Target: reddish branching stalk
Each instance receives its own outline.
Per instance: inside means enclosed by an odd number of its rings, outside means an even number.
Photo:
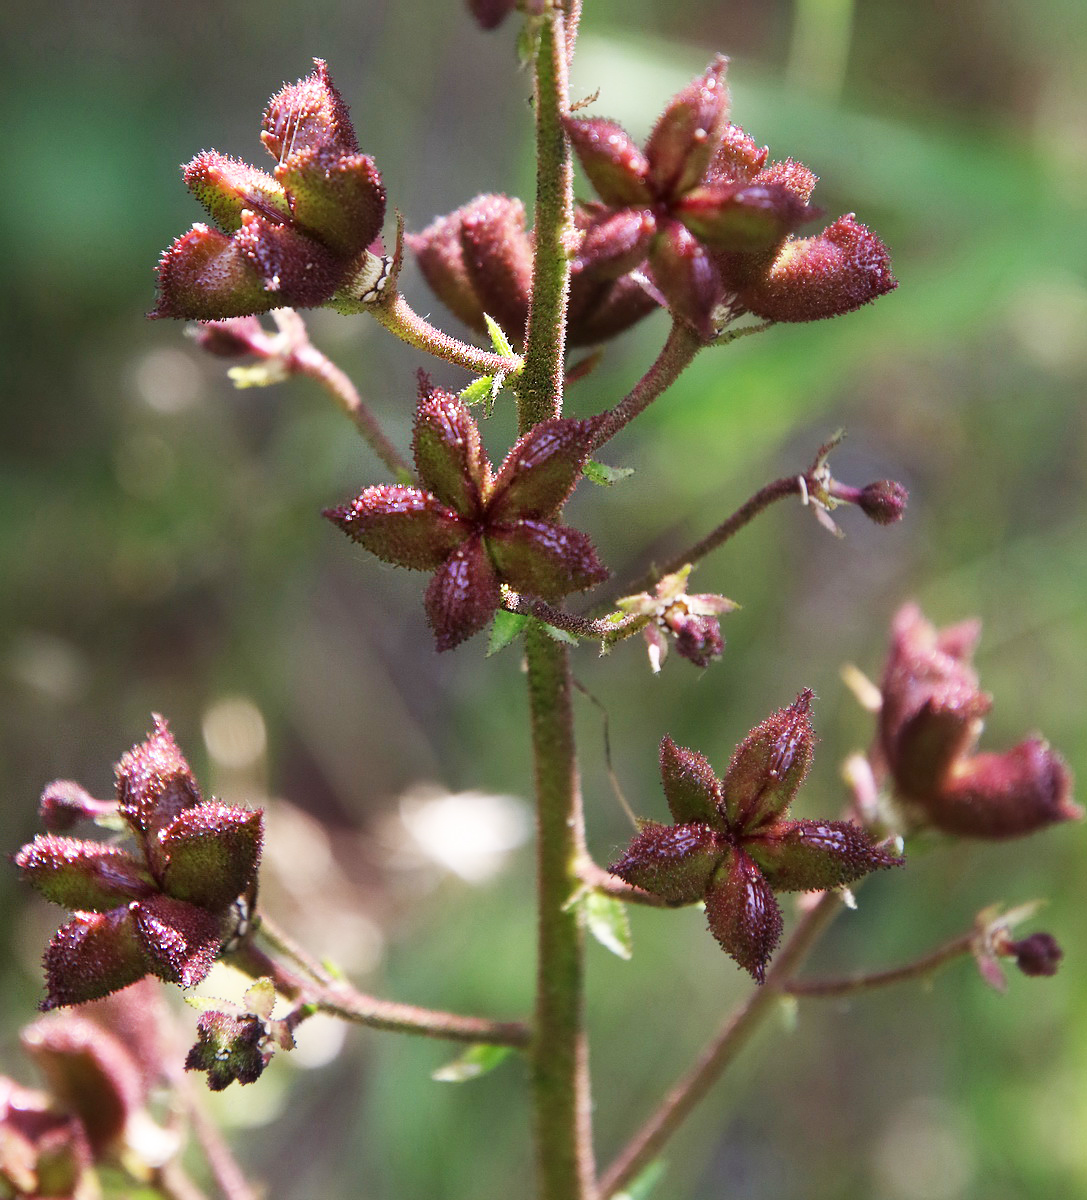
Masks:
[[[227,961],[253,978],[270,977],[277,990],[288,999],[313,1005],[317,1010],[372,1028],[458,1042],[495,1044],[523,1048],[530,1040],[530,1030],[523,1023],[493,1021],[381,999],[358,991],[345,981],[335,980],[327,983],[303,978],[268,955],[250,940],[242,943],[230,953]]]
[[[400,293],[395,291],[385,301],[368,305],[366,311],[388,330],[406,343],[435,357],[463,368],[477,375],[502,375],[513,384],[522,368],[522,359],[515,357],[508,357],[467,344],[438,329],[416,313]]]
[[[792,976],[841,908],[841,899],[836,891],[823,894],[801,918],[789,940],[776,957],[763,985],[754,991],[727,1019],[717,1034],[706,1046],[690,1070],[673,1085],[658,1108],[623,1149],[602,1177],[598,1194],[606,1200],[632,1181],[650,1164],[693,1109],[704,1097],[775,1009]]]
[[[677,320],[673,324],[669,336],[656,360],[627,396],[603,416],[595,437],[594,448],[602,446],[641,413],[670,387],[706,344],[685,322]]]
[[[949,941],[921,958],[898,967],[870,973],[861,973],[833,979],[817,980],[798,980],[789,982],[783,990],[797,997],[828,998],[852,995],[908,981],[925,980],[947,965],[971,954],[977,938],[977,930],[972,931]]]

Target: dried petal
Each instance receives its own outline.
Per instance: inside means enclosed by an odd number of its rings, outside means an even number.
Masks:
[[[625,131],[617,123],[601,118],[579,119],[567,118],[565,124],[574,151],[594,189],[604,202],[617,207],[632,206],[642,208],[652,203],[653,195],[646,183],[649,167],[646,157]]]
[[[55,933],[49,943],[43,957],[48,995],[40,1006],[43,1011],[99,998],[125,987],[147,974],[150,964],[136,936],[135,921],[130,907],[119,907],[106,913],[78,914]]]
[[[378,485],[366,489],[349,505],[323,511],[323,515],[360,544],[385,562],[414,569],[431,570],[441,565],[464,541],[470,531],[457,514],[442,504],[433,496],[419,489],[400,485]]]
[[[132,913],[136,936],[147,957],[144,973],[149,969],[168,982],[175,982],[184,987],[195,986],[206,976],[220,948],[222,940],[218,918],[200,907],[163,895],[156,895],[132,905]]]
[[[722,801],[721,786],[708,761],[701,753],[677,746],[669,736],[665,734],[660,744],[660,767],[663,787],[670,811],[676,823],[698,821],[717,826],[721,820],[720,806]]]
[[[703,898],[721,861],[726,848],[720,844],[717,836],[707,824],[691,822],[668,826],[647,821],[620,859],[609,867],[609,871],[631,884],[673,903],[692,903]]]
[[[14,861],[29,882],[49,900],[70,910],[106,911],[148,894],[153,890],[153,884],[146,870],[129,854],[118,847],[51,835],[39,835],[16,854]]]
[[[275,176],[289,196],[291,217],[300,229],[311,234],[338,255],[355,256],[366,250],[380,233],[385,214],[386,196],[381,176],[371,157],[359,153],[331,158],[314,147],[292,155],[275,169]]]
[[[790,322],[803,322],[827,318],[853,311],[895,289],[898,285],[891,271],[889,253],[878,237],[849,214],[840,218],[816,237],[788,241],[767,275],[740,289],[740,299],[750,311],[767,320]]]
[[[507,522],[523,518],[548,518],[554,516],[564,504],[579,478],[590,449],[596,426],[596,421],[555,418],[540,423],[518,440],[510,451],[495,478],[487,508],[488,521]]]
[[[729,60],[719,54],[710,64],[704,74],[694,80],[672,98],[653,130],[646,144],[645,155],[649,162],[649,183],[659,197],[677,196],[696,185],[703,177],[719,147],[728,121],[730,99],[724,76]]]
[[[331,81],[325,61],[314,58],[315,70],[295,83],[286,85],[271,98],[263,116],[261,140],[273,157],[281,162],[312,147],[331,154],[355,154],[359,148],[347,106]]]
[[[754,862],[743,850],[734,849],[720,869],[706,896],[706,913],[711,932],[725,951],[759,983],[764,981],[765,966],[778,943],[783,929],[783,920],[771,888]]]
[[[835,888],[857,880],[874,870],[903,865],[905,860],[876,846],[866,831],[851,822],[799,820],[780,823],[744,840],[744,848],[758,864],[773,889],[779,891],[808,891]]]
[[[426,591],[425,604],[429,623],[434,632],[438,651],[451,649],[486,626],[499,606],[501,598],[499,583],[480,537],[472,536],[437,570]]]
[[[736,829],[751,833],[778,817],[787,809],[808,772],[814,755],[815,737],[810,718],[811,690],[806,688],[790,706],[779,710],[755,727],[735,750],[722,784],[729,823]]]
[[[478,427],[467,408],[455,394],[431,387],[424,377],[415,424],[413,446],[415,463],[421,480],[441,502],[469,519],[479,516],[482,495],[489,483],[490,468],[483,450]]]
[[[215,913],[226,909],[255,883],[262,843],[262,813],[212,802],[184,812],[161,837],[161,851],[166,863],[162,887],[169,896],[186,901]]]
[[[489,526],[486,535],[487,547],[500,578],[515,589],[549,600],[557,600],[571,592],[585,590],[607,579],[610,572],[599,562],[594,546],[587,535],[567,526],[524,519],[512,525]]]

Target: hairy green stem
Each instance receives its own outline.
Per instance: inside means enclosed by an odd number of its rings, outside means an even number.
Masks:
[[[668,337],[656,360],[631,391],[614,408],[603,414],[594,438],[594,449],[603,445],[668,389],[706,344],[686,323],[676,320],[673,325]]]
[[[525,344],[524,369],[514,387],[518,404],[519,430],[523,434],[543,420],[562,415],[567,309],[570,272],[569,241],[573,233],[573,200],[571,155],[563,123],[568,107],[567,65],[572,48],[568,45],[563,12],[552,7],[541,22],[536,61],[535,109],[537,180],[533,236],[535,245],[531,302]]]
[[[717,1034],[707,1045],[691,1069],[673,1085],[658,1108],[620,1153],[602,1178],[599,1191],[602,1198],[610,1197],[639,1175],[658,1155],[663,1146],[775,1009],[792,976],[841,908],[841,899],[836,891],[823,894],[801,918],[785,946],[776,957],[763,985],[757,988],[728,1018]]]
[[[387,329],[406,343],[433,356],[461,367],[477,375],[503,374],[508,384],[515,382],[522,367],[522,360],[516,356],[508,357],[467,344],[439,330],[414,311],[401,294],[394,291],[385,301],[368,304],[365,310]]]
[[[228,962],[253,978],[270,977],[280,993],[292,1000],[314,1005],[318,1010],[351,1022],[378,1029],[466,1043],[485,1043],[523,1048],[529,1043],[531,1035],[527,1026],[519,1022],[503,1022],[463,1015],[377,998],[358,991],[343,979],[327,982],[304,978],[268,955],[249,939],[225,956]]]
[[[584,1026],[584,936],[576,912],[568,910],[567,902],[580,884],[578,866],[584,855],[582,803],[574,743],[569,664],[566,648],[552,640],[542,628],[533,625],[525,633],[537,805],[537,840],[538,949],[536,1027],[531,1053],[537,1160],[538,1200],[592,1200],[594,1193],[587,1035]]]
[[[837,997],[868,991],[902,982],[927,978],[948,964],[971,953],[977,937],[977,931],[973,930],[948,942],[926,955],[908,964],[876,972],[856,974],[836,979],[790,981],[783,990],[798,997]]]

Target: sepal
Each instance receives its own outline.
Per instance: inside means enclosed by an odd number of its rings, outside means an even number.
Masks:
[[[428,492],[402,485],[376,485],[365,489],[351,504],[323,511],[323,515],[355,541],[384,561],[413,569],[432,570],[441,565],[464,540],[468,530],[458,515]]]
[[[232,238],[202,223],[196,223],[189,232],[176,239],[162,255],[157,268],[159,299],[149,316],[202,320],[217,320],[266,312],[287,302],[272,296],[266,291],[263,278]]]
[[[540,423],[520,438],[510,451],[495,478],[488,504],[488,517],[495,522],[508,522],[526,518],[546,519],[556,515],[576,485],[590,450],[596,426],[596,421],[554,418]]]
[[[522,520],[510,525],[491,526],[487,533],[487,547],[502,579],[515,589],[555,601],[572,592],[586,590],[606,580],[610,573],[598,559],[595,548],[587,535],[567,526],[532,520]]]
[[[657,122],[646,144],[645,156],[649,163],[648,181],[658,196],[678,196],[694,186],[701,180],[717,151],[728,122],[730,99],[725,77],[728,59],[718,54],[705,72],[674,96]]]
[[[850,822],[834,821],[796,820],[783,823],[780,827],[772,827],[747,840],[745,847],[761,869],[774,890],[789,891],[827,890],[853,882],[875,870],[904,865],[904,859],[878,847],[861,827]]]
[[[155,888],[146,870],[127,852],[115,846],[51,835],[39,835],[16,854],[14,861],[25,877],[46,899],[72,911],[102,912],[149,894]]]
[[[241,227],[243,210],[258,211],[286,220],[290,213],[289,202],[282,186],[275,178],[243,161],[213,150],[201,152],[182,168],[183,181],[203,206],[214,223],[223,232],[232,233]]]
[[[47,995],[39,1007],[44,1011],[100,998],[126,987],[147,973],[149,965],[141,943],[137,938],[132,907],[119,907],[104,913],[79,913],[52,936],[43,956]]]
[[[191,987],[202,981],[210,970],[222,943],[219,919],[207,910],[166,895],[158,894],[132,905],[131,912],[136,937],[146,957],[145,971],[149,969],[165,981]]]
[[[270,100],[263,116],[261,139],[269,153],[281,163],[295,155],[312,148],[328,154],[355,154],[359,148],[346,104],[331,81],[325,60],[314,58],[315,70],[292,84],[284,85]]]
[[[437,649],[442,652],[453,648],[485,627],[500,605],[501,597],[499,583],[481,538],[473,535],[457,549],[436,571],[426,590],[425,604],[428,620],[435,635]]]
[[[766,965],[780,939],[783,927],[783,919],[770,886],[753,860],[740,848],[731,852],[706,896],[706,912],[710,930],[724,950],[760,984],[764,982]]]
[[[161,851],[166,863],[163,878],[163,888],[169,896],[212,911],[223,910],[254,885],[260,859],[263,832],[261,812],[229,806],[212,801],[183,813],[161,837]]]
[[[605,203],[619,207],[631,206],[646,207],[653,202],[654,197],[647,182],[650,167],[646,157],[621,126],[611,121],[600,118],[579,119],[567,117],[565,125],[574,151],[594,189]]]
[[[630,884],[660,897],[671,903],[686,904],[702,899],[722,859],[723,849],[712,829],[702,822],[691,822],[668,826],[647,821],[621,858],[607,869]]]
[[[414,459],[420,479],[441,502],[465,517],[473,517],[479,514],[483,495],[490,483],[490,468],[483,450],[478,426],[466,407],[455,394],[431,387],[424,377],[421,383],[421,396],[416,415],[413,442]]]
[[[366,250],[380,234],[385,215],[386,195],[381,177],[371,157],[361,154],[344,155],[330,159],[315,147],[292,155],[275,169],[276,178],[289,195],[291,216],[299,228],[313,235],[339,256],[355,256]]]
[[[709,762],[701,753],[677,746],[670,736],[666,735],[661,739],[659,757],[662,782],[670,812],[677,823],[697,821],[713,823],[719,820],[722,800],[721,786]]]

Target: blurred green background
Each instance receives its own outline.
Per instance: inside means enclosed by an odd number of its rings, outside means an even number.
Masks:
[[[387,569],[353,548],[316,514],[384,476],[323,395],[306,382],[239,393],[174,323],[146,323],[157,253],[200,215],[176,168],[204,146],[259,161],[258,118],[270,93],[324,55],[410,229],[486,190],[531,193],[530,105],[513,56],[514,22],[485,36],[452,0],[76,4],[5,7],[1,29],[7,174],[1,230],[4,396],[0,481],[0,846],[9,852],[34,834],[39,789],[59,775],[106,795],[113,762],[163,711],[209,791],[271,807],[266,903],[316,949],[347,963],[368,990],[421,1003],[510,1016],[528,1009],[533,974],[531,848],[516,845],[531,786],[517,652],[483,661],[483,638],[436,658],[422,617],[420,577]],[[834,473],[850,483],[899,478],[913,494],[906,522],[886,531],[845,510],[846,540],[830,539],[799,506],[779,506],[696,572],[696,590],[720,590],[744,606],[726,621],[727,654],[704,674],[677,658],[654,680],[639,642],[602,659],[582,648],[576,673],[609,714],[616,771],[636,812],[662,817],[655,748],[664,731],[723,766],[742,732],[805,686],[815,687],[821,750],[801,807],[810,816],[839,807],[838,762],[872,731],[837,675],[844,661],[878,675],[891,614],[912,597],[939,623],[983,617],[979,670],[996,699],[983,744],[996,750],[1041,729],[1085,778],[1087,355],[1087,22],[1080,0],[796,0],[588,0],[573,87],[641,136],[667,99],[721,49],[733,57],[734,118],[776,154],[808,162],[829,218],[853,209],[891,245],[901,289],[872,308],[828,324],[774,330],[703,358],[605,457],[637,473],[613,489],[575,497],[570,521],[590,530],[620,582],[700,536],[767,479],[804,468],[826,434],[847,427]],[[894,964],[964,930],[983,905],[1049,898],[1039,926],[1056,933],[1068,955],[1056,980],[1015,979],[1000,998],[962,962],[927,987],[905,986],[849,1003],[810,1002],[745,1056],[669,1150],[666,1200],[1059,1200],[1087,1195],[1087,939],[1083,828],[1064,827],[1009,846],[933,845],[914,854],[908,871],[874,879],[818,952],[813,973]],[[320,1070],[279,1061],[258,1085],[216,1098],[241,1159],[277,1200],[487,1200],[525,1196],[529,1150],[522,1070],[514,1063],[461,1088],[429,1081],[448,1048],[354,1030]],[[706,935],[699,913],[634,912],[635,959],[626,964],[591,946],[591,1020],[599,1155],[606,1162],[748,984]],[[404,445],[420,359],[365,319],[313,316],[312,337],[347,370]],[[33,901],[2,872],[2,1069],[26,1077],[15,1036],[41,994],[37,956],[58,915]],[[578,712],[592,850],[605,863],[630,833],[606,780],[601,714],[586,700]],[[660,314],[609,348],[604,365],[571,395],[571,412],[590,414],[617,401],[651,361],[667,329]],[[521,798],[496,810],[403,796],[424,782]],[[493,837],[499,872],[470,882],[458,838]],[[417,307],[453,327],[410,270],[402,285]],[[486,434],[496,457],[508,444],[510,419],[498,411]],[[326,1030],[305,1061],[328,1060],[338,1044]],[[435,380],[463,387],[464,376],[437,365]]]

